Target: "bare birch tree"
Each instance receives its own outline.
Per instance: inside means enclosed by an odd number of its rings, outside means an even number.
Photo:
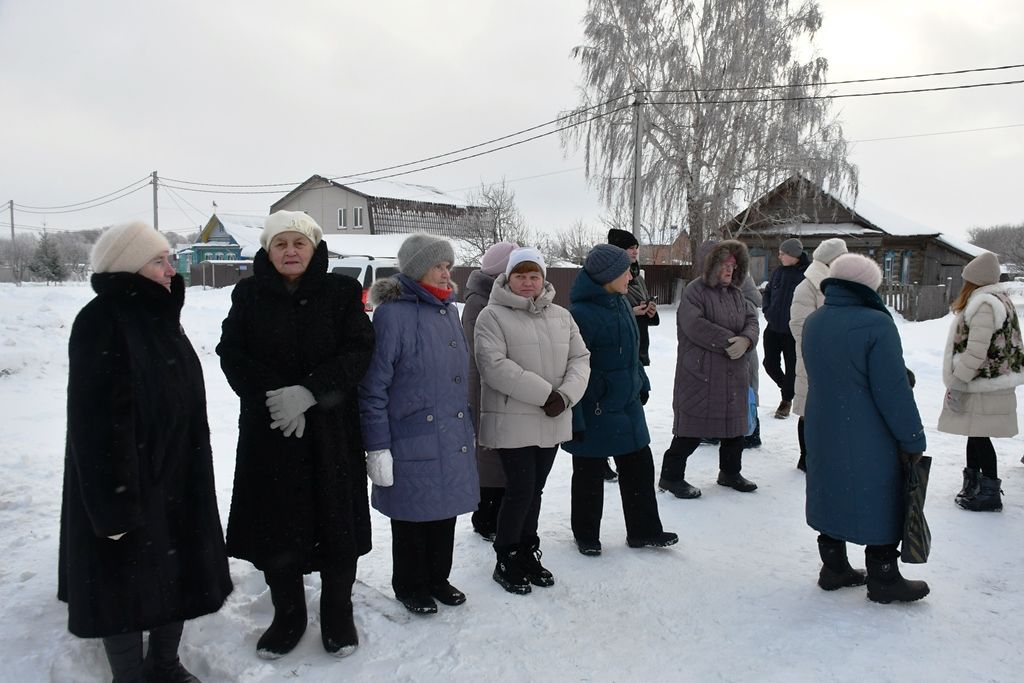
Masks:
[[[500,183],[488,184],[481,184],[480,189],[469,197],[469,204],[486,208],[487,212],[474,221],[463,237],[470,246],[469,253],[465,254],[469,265],[479,264],[481,258],[486,250],[496,242],[507,241],[522,245],[530,245],[531,235],[526,222],[516,204],[514,191],[508,188],[504,177]]]
[[[996,253],[1004,264],[1013,266],[1015,273],[1024,272],[1024,224],[1005,224],[991,227],[976,227],[968,230],[969,239],[972,244]]]
[[[749,203],[791,175],[800,173],[837,194],[856,194],[857,169],[847,161],[847,144],[827,99],[822,99],[828,61],[815,55],[803,62],[796,55],[798,48],[810,44],[823,19],[816,0],[590,0],[584,20],[585,43],[571,52],[581,64],[584,80],[579,107],[568,113],[575,126],[563,132],[563,146],[584,149],[588,178],[598,187],[602,200],[610,207],[631,206],[634,140],[633,108],[642,107],[642,214],[648,227],[661,228],[657,223],[678,224],[689,231],[694,250]]]

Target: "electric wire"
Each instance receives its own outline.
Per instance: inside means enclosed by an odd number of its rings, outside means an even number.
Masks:
[[[91,209],[111,203],[135,193],[145,188],[148,184],[142,185],[132,190],[98,203],[78,208],[58,210],[31,210],[15,203],[15,208],[23,213],[47,215],[55,214],[72,213]]]
[[[149,183],[151,179],[150,175],[145,177],[117,190],[113,191],[90,200],[57,206],[33,206],[14,203],[15,208],[26,210],[50,211],[54,210],[70,208],[92,203],[101,200],[128,189],[142,182]]]
[[[884,137],[854,140],[847,141],[852,144],[859,143],[907,139],[948,135],[965,133],[978,132],[1024,127],[1024,123],[1019,123],[1015,124],[1011,124],[978,128],[953,130],[949,131],[941,131],[926,133]]]

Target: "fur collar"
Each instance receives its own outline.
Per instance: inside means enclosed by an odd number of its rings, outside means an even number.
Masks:
[[[813,286],[820,291],[821,287],[821,282],[829,276],[831,267],[820,261],[813,261],[804,272],[805,279],[810,281]]]
[[[454,281],[450,281],[452,292],[447,301],[442,302],[429,293],[415,282],[403,275],[398,275],[377,280],[371,285],[368,296],[370,303],[374,307],[400,300],[421,300],[431,303],[453,303],[457,300],[458,288]]]

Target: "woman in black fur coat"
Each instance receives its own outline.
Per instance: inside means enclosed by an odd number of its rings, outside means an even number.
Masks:
[[[92,285],[97,294],[77,315],[70,337],[66,453],[60,538],[58,597],[69,604],[69,631],[80,637],[102,637],[115,681],[196,681],[179,662],[177,652],[184,620],[218,611],[232,588],[216,501],[203,378],[200,363],[179,322],[185,286],[168,261],[169,247],[165,237],[143,222],[113,227],[103,234],[92,251]],[[149,651],[144,661],[142,631],[149,631]]]
[[[349,654],[359,645],[352,612],[351,595],[358,557],[370,551],[371,543],[365,457],[361,437],[356,389],[369,364],[374,347],[373,327],[363,309],[360,284],[351,278],[327,273],[327,252],[320,227],[303,212],[279,211],[268,218],[254,262],[254,276],[236,284],[217,350],[226,378],[240,398],[239,436],[233,493],[227,532],[228,554],[251,562],[264,573],[274,607],[274,621],[257,642],[257,655],[270,659],[285,655],[297,645],[308,624],[303,574],[319,571],[321,576],[320,617],[323,646],[336,657]]]

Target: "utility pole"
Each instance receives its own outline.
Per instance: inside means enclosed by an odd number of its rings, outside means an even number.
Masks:
[[[634,161],[632,203],[632,231],[635,237],[640,240],[641,209],[642,201],[642,143],[641,139],[642,123],[642,106],[645,102],[642,89],[638,86],[634,89],[635,97],[633,104],[634,126]]]
[[[16,267],[15,260],[16,248],[15,237],[14,205],[13,200],[9,200],[9,209],[11,236],[11,261],[12,275],[17,285],[20,285],[19,269]]]
[[[152,171],[153,200],[153,225],[156,230],[159,231],[158,214],[158,176],[157,171]]]

